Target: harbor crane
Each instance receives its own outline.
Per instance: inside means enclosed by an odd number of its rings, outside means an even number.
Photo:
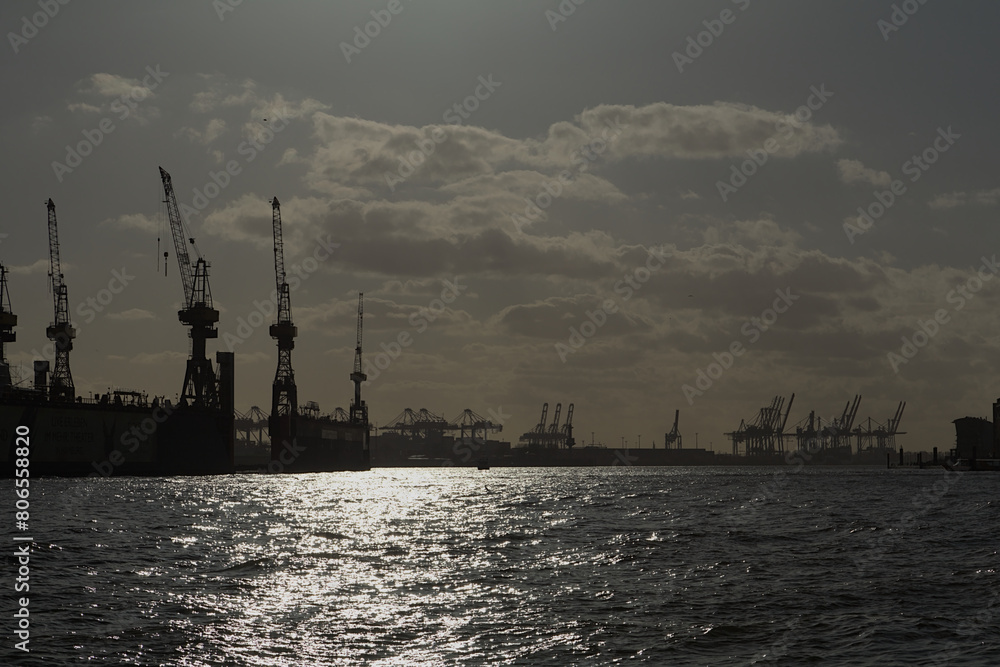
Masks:
[[[531,430],[521,435],[518,441],[528,447],[558,448],[564,445],[568,448],[575,446],[576,442],[573,436],[573,425],[574,403],[568,404],[566,421],[560,426],[560,419],[562,408],[561,402],[556,404],[552,423],[547,423],[548,409],[549,405],[546,401],[542,407],[541,417],[537,425]]]
[[[903,412],[906,406],[906,402],[900,402],[897,408],[895,415],[888,421],[884,435],[881,439],[880,445],[882,449],[893,450],[894,452],[897,448],[894,436],[906,433],[898,430]]]
[[[546,426],[546,422],[548,410],[548,402],[543,403],[541,417],[539,422],[536,426],[533,431],[535,433],[544,433]]]
[[[449,430],[457,429],[460,433],[460,441],[465,441],[468,437],[474,442],[481,444],[487,442],[489,432],[500,432],[503,428],[501,424],[497,424],[470,409],[465,409],[461,414],[449,422]]]
[[[573,427],[574,403],[569,403],[566,420],[561,430],[562,437],[567,448],[571,449],[576,443],[573,437]]]
[[[532,447],[539,445],[545,440],[547,426],[548,403],[544,402],[542,408],[541,416],[539,421],[531,431],[525,433],[520,437],[519,441],[525,443],[527,446]]]
[[[561,402],[556,404],[555,414],[553,421],[549,427],[547,433],[550,435],[554,435],[558,433],[561,411],[562,407]]]
[[[16,334],[14,330],[17,324],[17,316],[13,313],[7,284],[6,267],[0,263],[0,389],[11,386],[12,382],[9,364],[6,354],[6,343],[16,342]]]
[[[741,420],[740,426],[735,432],[724,434],[732,439],[733,454],[738,456],[740,445],[745,445],[744,454],[749,455],[771,455],[784,453],[783,441],[786,436],[785,430],[795,394],[791,394],[785,410],[785,399],[780,396],[775,396],[770,406],[761,408],[756,419],[749,422]]]
[[[55,205],[50,197],[47,202],[50,267],[49,275],[54,302],[54,322],[46,330],[47,338],[55,343],[55,365],[50,379],[49,392],[50,399],[54,401],[67,401],[71,402],[75,400],[75,389],[70,368],[69,358],[76,332],[69,319],[68,304],[68,292],[61,269],[59,254],[58,232]]]
[[[362,370],[362,344],[363,322],[363,294],[359,292],[356,347],[356,353],[353,372],[350,377],[354,385],[354,399],[350,407],[350,419],[352,423],[363,424],[368,424],[368,409],[366,404],[361,398],[361,385],[368,377]]]
[[[383,429],[416,440],[430,440],[439,441],[445,430],[454,430],[455,426],[446,421],[444,417],[435,414],[424,408],[414,412],[411,408],[407,408],[389,422]]]
[[[290,290],[284,267],[283,250],[282,225],[279,200],[275,196],[271,201],[276,287],[277,321],[270,326],[269,333],[277,342],[278,356],[276,372],[272,387],[272,400],[271,411],[268,421],[270,441],[279,453],[285,442],[291,443],[296,436],[295,419],[298,410],[297,399],[297,390],[291,360],[291,356],[297,331],[291,319]]]
[[[190,328],[191,355],[187,362],[183,389],[181,393],[181,404],[216,409],[220,407],[218,384],[211,362],[206,356],[206,340],[218,338],[218,331],[215,326],[219,320],[219,311],[213,307],[208,274],[209,265],[199,252],[193,238],[187,234],[179,209],[169,173],[160,166],[159,170],[165,194],[165,202],[184,293],[184,306],[178,313],[179,321]],[[197,259],[193,266],[187,248],[188,243],[194,249]]]
[[[665,440],[664,445],[665,449],[671,449],[673,447],[678,449],[682,448],[682,437],[678,430],[679,418],[679,409],[675,411],[675,417],[671,431],[665,434]]]

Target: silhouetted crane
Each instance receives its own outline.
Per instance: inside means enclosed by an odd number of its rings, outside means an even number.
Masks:
[[[55,343],[55,364],[50,380],[49,395],[51,400],[75,401],[75,389],[70,368],[69,353],[73,348],[73,341],[77,333],[69,320],[68,305],[68,293],[61,270],[56,214],[54,202],[50,198],[47,202],[50,264],[49,274],[54,302],[54,322],[46,330],[47,338]]]
[[[664,442],[665,449],[671,449],[674,444],[678,450],[682,447],[682,437],[678,431],[679,415],[679,410],[675,410],[675,418],[671,431],[665,434],[665,444]]]
[[[9,364],[6,354],[6,344],[17,340],[14,328],[17,324],[17,316],[13,313],[7,284],[6,267],[0,263],[0,389],[11,386],[12,382]]]
[[[184,307],[178,312],[179,322],[190,327],[191,355],[187,362],[184,384],[181,394],[181,403],[208,408],[219,408],[218,384],[210,361],[206,356],[206,339],[219,337],[215,325],[219,320],[219,312],[213,306],[208,277],[208,264],[198,251],[193,238],[187,235],[177,203],[170,175],[161,166],[159,170],[165,194],[165,201],[184,292]],[[187,241],[197,254],[197,261],[193,267],[187,249]]]
[[[363,323],[363,293],[359,293],[356,346],[356,352],[353,372],[350,377],[354,385],[354,399],[350,406],[350,418],[352,423],[368,424],[368,411],[366,403],[361,399],[361,384],[367,379],[367,375],[362,371],[362,345]]]
[[[561,431],[563,440],[566,447],[571,449],[576,444],[573,435],[573,429],[574,403],[569,403],[566,420]]]
[[[297,331],[291,319],[290,290],[285,274],[283,254],[282,225],[279,200],[275,196],[271,202],[276,288],[277,322],[271,325],[269,330],[271,337],[277,341],[278,357],[276,372],[272,387],[272,399],[271,412],[268,422],[273,458],[278,457],[286,442],[291,443],[296,437],[296,417],[298,412],[297,391],[291,360],[291,356]]]

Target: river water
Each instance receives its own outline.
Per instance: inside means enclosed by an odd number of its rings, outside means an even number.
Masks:
[[[13,481],[4,482],[9,517],[1,665],[231,665],[235,666],[384,665],[997,665],[1000,658],[1000,474],[846,468],[648,468],[612,466],[604,468],[516,469],[384,469],[367,472],[276,476],[241,475],[201,478],[32,479],[29,531],[13,531]],[[13,537],[31,535],[30,593],[14,593],[18,566]],[[30,654],[14,649],[18,597],[29,595]]]

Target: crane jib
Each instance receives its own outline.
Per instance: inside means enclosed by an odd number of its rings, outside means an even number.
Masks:
[[[196,273],[199,273],[192,262],[188,251],[188,239],[197,254],[197,249],[192,238],[186,233],[185,226],[179,210],[170,174],[160,167],[160,173],[165,195],[165,202],[180,273],[184,292],[186,307],[193,307],[199,300],[195,292]],[[199,256],[199,264],[204,261]]]

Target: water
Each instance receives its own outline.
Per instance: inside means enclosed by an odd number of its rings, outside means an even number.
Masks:
[[[31,481],[30,655],[13,650],[15,558],[6,558],[2,664],[51,665],[87,664],[284,666],[315,665],[605,665],[995,665],[1000,663],[1000,474],[846,468],[639,468],[623,467],[556,469],[412,469],[271,477],[52,479]],[[13,512],[12,481],[3,496]]]

